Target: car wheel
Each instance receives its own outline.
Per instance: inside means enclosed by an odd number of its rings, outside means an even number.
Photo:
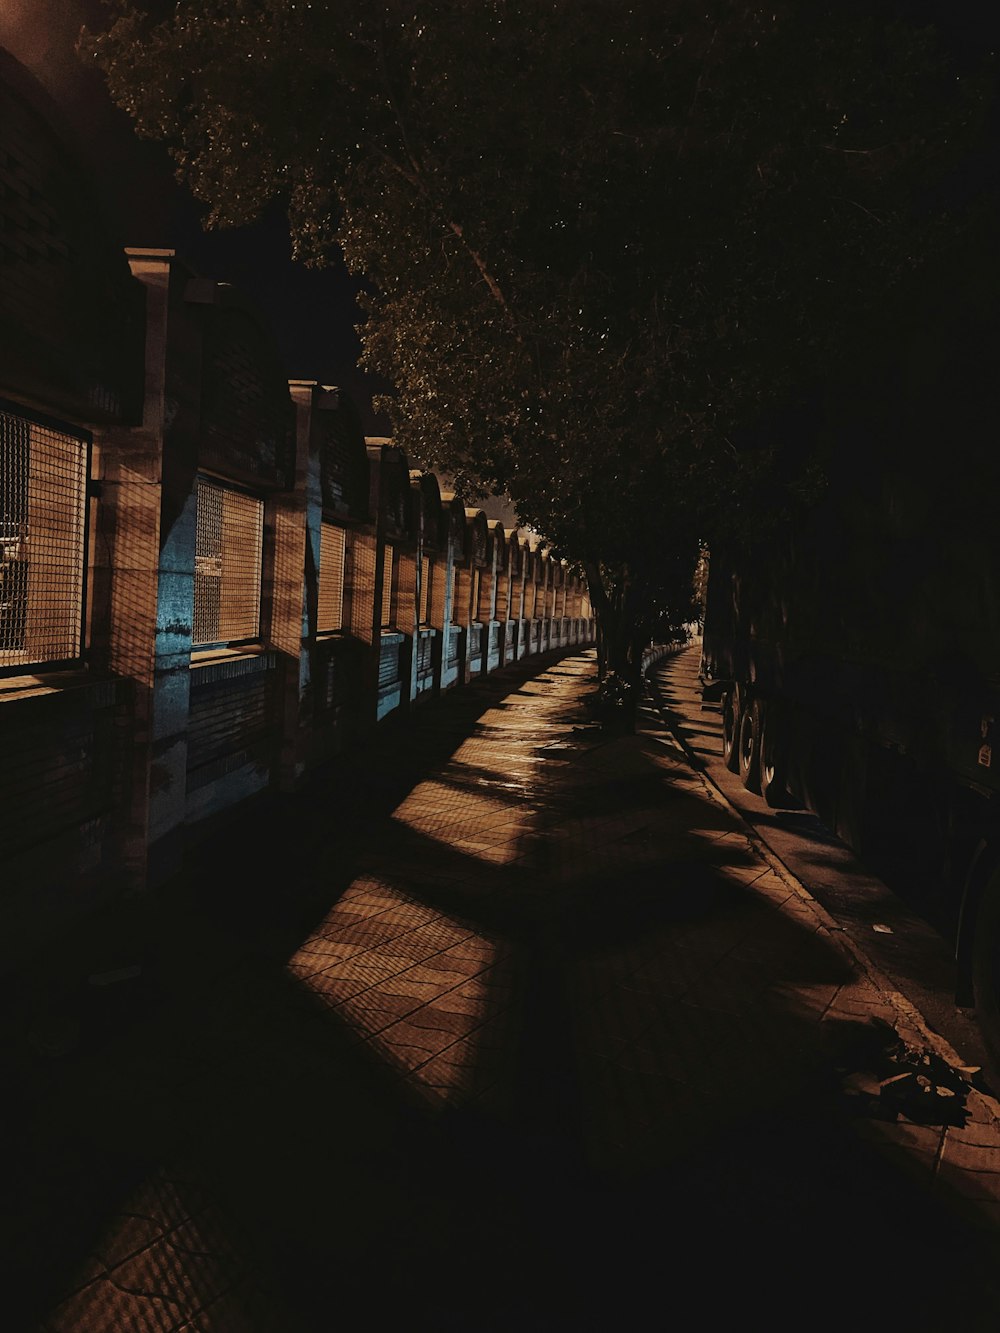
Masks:
[[[738,772],[738,738],[740,719],[740,695],[738,687],[734,685],[722,696],[722,753],[727,768],[733,772]]]
[[[787,783],[787,754],[781,716],[778,706],[769,703],[762,711],[762,723],[759,746],[759,791],[766,803],[773,808],[788,804],[789,798]]]
[[[756,699],[743,709],[739,727],[738,758],[738,772],[745,789],[758,794],[760,788],[760,749],[762,718],[762,706],[760,701]]]

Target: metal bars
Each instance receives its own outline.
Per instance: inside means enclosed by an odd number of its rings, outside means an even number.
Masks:
[[[320,564],[318,590],[317,632],[337,632],[343,628],[343,603],[346,555],[346,533],[344,529],[324,522],[321,526]]]
[[[431,560],[426,556],[421,556],[421,583],[419,605],[419,624],[423,626],[429,624],[431,616],[433,568]]]
[[[200,477],[197,481],[197,510],[196,549],[192,643],[196,646],[253,639],[259,636],[264,501]]]
[[[0,412],[0,671],[74,660],[81,656],[83,616],[89,438],[53,424],[45,424],[4,408]]]
[[[380,624],[383,629],[390,628],[392,620],[392,589],[393,567],[393,549],[391,545],[386,544],[383,549],[383,574],[381,612],[381,619]]]

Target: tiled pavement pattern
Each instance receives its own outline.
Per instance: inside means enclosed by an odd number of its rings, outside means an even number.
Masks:
[[[995,1103],[973,1092],[966,1126],[950,1129],[861,1116],[852,1089],[876,1018],[905,1030],[906,1011],[836,939],[822,913],[768,863],[647,707],[636,736],[607,737],[586,725],[581,706],[593,683],[592,653],[512,668],[382,731],[361,759],[268,820],[245,818],[205,846],[185,886],[173,886],[150,930],[150,991],[82,1026],[63,1054],[18,1047],[24,1116],[14,1196],[25,1208],[6,1240],[17,1265],[5,1285],[34,1316],[23,1326],[54,1333],[115,1329],[303,1333],[345,1328],[455,1330],[667,1329],[684,1318],[712,1328],[737,1320],[779,1328],[995,1328],[1000,1317]]]

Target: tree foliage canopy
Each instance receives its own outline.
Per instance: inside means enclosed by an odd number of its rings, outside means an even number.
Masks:
[[[955,64],[930,27],[913,21],[903,0],[632,0],[624,7],[609,0],[312,0],[182,0],[160,20],[115,0],[116,22],[84,43],[141,134],[166,140],[190,189],[209,204],[209,225],[245,224],[275,198],[287,205],[296,253],[308,263],[345,262],[372,285],[363,337],[365,362],[396,388],[389,406],[397,439],[413,456],[486,490],[507,491],[523,516],[568,556],[604,570],[606,586],[640,588],[646,610],[687,590],[699,540],[738,523],[761,487],[786,486],[775,507],[820,485],[805,454],[789,463],[755,426],[826,370],[938,248],[952,244],[975,211],[975,178],[992,96],[989,74]]]

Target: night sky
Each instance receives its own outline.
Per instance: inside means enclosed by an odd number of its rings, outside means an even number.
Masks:
[[[356,368],[360,345],[354,326],[363,317],[353,300],[359,285],[343,269],[316,271],[292,261],[285,217],[276,206],[253,227],[205,233],[200,226],[201,206],[173,180],[173,165],[162,145],[136,139],[127,116],[112,105],[98,73],[82,64],[72,48],[83,23],[97,30],[107,24],[107,12],[98,0],[0,0],[0,44],[30,69],[65,113],[91,171],[101,184],[109,224],[124,245],[174,248],[203,276],[232,283],[257,305],[273,328],[291,378],[314,379],[347,389],[358,403],[368,435],[388,435],[389,423],[371,412],[369,397],[385,388]]]

